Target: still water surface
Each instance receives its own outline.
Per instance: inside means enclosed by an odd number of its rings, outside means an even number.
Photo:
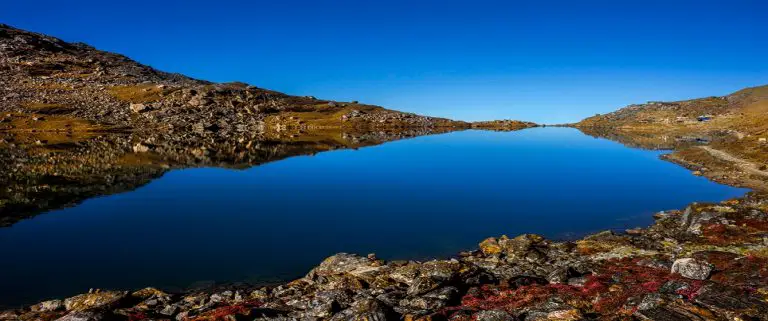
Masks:
[[[717,201],[743,194],[746,190],[715,184],[678,166],[658,159],[660,152],[628,148],[608,140],[591,138],[571,128],[538,128],[515,132],[466,131],[404,140],[356,150],[342,150],[292,158],[244,170],[208,168],[174,170],[147,185],[130,192],[87,200],[78,206],[47,213],[0,230],[0,305],[10,305],[85,292],[90,288],[127,289],[154,286],[178,289],[209,282],[261,282],[296,278],[328,256],[338,252],[372,253],[386,259],[419,259],[448,256],[473,247],[485,237],[535,232],[551,238],[567,239],[602,230],[650,225],[652,212],[681,207],[693,201]]]

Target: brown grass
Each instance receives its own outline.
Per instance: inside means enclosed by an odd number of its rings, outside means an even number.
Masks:
[[[11,114],[11,117],[7,117],[5,122],[0,123],[0,131],[13,132],[92,132],[107,131],[113,129],[109,126],[101,125],[94,122],[74,117],[59,115],[25,114]]]
[[[23,109],[30,113],[48,115],[67,114],[73,112],[74,108],[61,104],[37,103],[29,103],[25,104],[21,104]]]
[[[153,102],[161,100],[165,93],[163,89],[158,88],[156,84],[143,84],[141,85],[116,86],[109,89],[111,95],[120,100],[133,103],[144,103]]]

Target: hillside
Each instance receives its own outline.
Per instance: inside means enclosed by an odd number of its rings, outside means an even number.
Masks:
[[[742,126],[744,130],[767,129],[764,127],[755,129],[755,125],[768,124],[764,121],[768,115],[768,85],[756,87],[747,88],[722,97],[711,97],[681,101],[669,102],[650,102],[643,104],[635,104],[604,115],[598,115],[587,118],[576,124],[577,127],[619,127],[638,130],[647,127],[689,128],[693,129],[726,128]],[[751,120],[760,120],[757,123]]]
[[[649,102],[645,104],[631,105],[608,114],[589,117],[574,125],[587,134],[617,140],[633,146],[657,149],[672,149],[676,152],[665,156],[665,158],[690,168],[696,173],[724,183],[758,189],[768,189],[768,85],[743,89],[723,97],[712,97],[673,102]]]
[[[338,102],[306,97],[292,96],[242,83],[218,84],[160,71],[118,54],[101,51],[82,43],[69,43],[53,37],[21,30],[0,23],[0,99],[0,130],[77,132],[90,131],[155,131],[226,135],[237,132],[304,130],[429,127],[469,127],[466,123],[388,110],[381,107],[351,102]]]

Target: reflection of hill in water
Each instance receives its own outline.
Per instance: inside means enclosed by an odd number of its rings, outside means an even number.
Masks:
[[[21,219],[33,216],[46,211],[74,205],[88,198],[133,190],[161,176],[170,169],[200,167],[246,168],[299,155],[309,155],[324,151],[364,147],[417,136],[448,132],[452,129],[428,128],[419,128],[395,131],[379,131],[355,133],[333,132],[281,134],[247,134],[224,139],[221,135],[190,134],[182,136],[166,136],[159,134],[107,134],[95,137],[73,137],[64,135],[24,136],[9,134],[0,138],[0,183],[4,188],[0,192],[0,226],[9,226]]]
[[[673,150],[708,143],[728,135],[726,134],[721,135],[717,133],[698,135],[684,135],[672,133],[652,133],[624,131],[619,129],[607,127],[576,127],[584,134],[597,138],[603,138],[618,142],[629,147],[653,150]]]

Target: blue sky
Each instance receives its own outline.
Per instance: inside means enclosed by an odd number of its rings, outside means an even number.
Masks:
[[[512,118],[547,123],[571,122],[596,113],[604,113],[632,103],[654,100],[673,100],[726,94],[744,87],[768,84],[768,2],[760,0],[700,1],[452,1],[364,1],[152,1],[136,0],[131,2],[6,0],[0,13],[0,21],[16,27],[54,35],[68,41],[83,41],[100,49],[122,53],[138,61],[163,70],[218,82],[240,81],[292,94],[339,100],[357,100],[394,109],[464,120]]]

